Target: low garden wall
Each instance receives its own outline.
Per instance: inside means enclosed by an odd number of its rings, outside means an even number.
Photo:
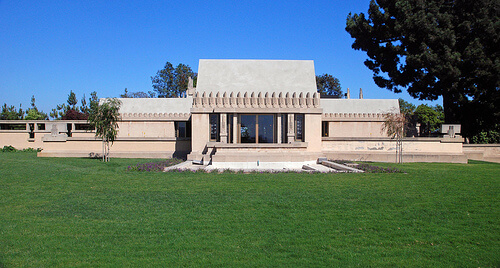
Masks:
[[[65,121],[47,121],[39,120],[35,121],[15,120],[4,120],[0,122],[0,146],[11,146],[20,150],[28,148],[41,149],[43,150],[37,154],[41,157],[85,157],[102,155],[102,141],[96,137],[94,132],[85,120]],[[110,154],[111,157],[131,158],[161,158],[180,157],[184,158],[191,150],[191,138],[177,138],[174,131],[169,131],[167,137],[154,137],[148,136],[130,137],[130,131],[123,127],[123,131],[119,135],[111,147]],[[165,122],[165,128],[170,127],[174,127],[172,122]],[[161,134],[166,132],[157,131]]]
[[[500,144],[463,144],[463,150],[465,155],[470,159],[476,160],[493,162],[500,163]]]
[[[346,138],[334,137],[325,137],[322,139],[323,145],[323,153],[326,158],[337,160],[369,161],[392,162],[396,162],[396,140],[385,137],[381,138],[358,138],[350,137]],[[467,163],[467,159],[462,150],[463,138],[427,138],[420,137],[416,138],[405,138],[403,141],[403,162],[438,162]]]

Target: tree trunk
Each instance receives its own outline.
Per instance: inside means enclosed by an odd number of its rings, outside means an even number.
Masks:
[[[106,158],[106,162],[109,162],[109,156],[110,148],[109,141],[105,144],[107,145]]]
[[[459,101],[452,93],[447,90],[447,91],[443,92],[443,106],[445,118],[445,123],[461,123],[458,115],[460,114],[459,107],[457,102]]]
[[[105,162],[105,142],[103,137],[102,142],[102,161]]]

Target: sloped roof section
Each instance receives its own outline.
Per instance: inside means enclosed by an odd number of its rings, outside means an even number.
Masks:
[[[200,59],[199,64],[197,85],[196,90],[200,92],[260,92],[264,93],[269,92],[297,92],[312,93],[316,92],[316,86],[314,64],[313,60],[218,60]]]
[[[323,109],[323,113],[364,113],[371,114],[400,113],[399,103],[397,99],[321,99],[321,106]]]

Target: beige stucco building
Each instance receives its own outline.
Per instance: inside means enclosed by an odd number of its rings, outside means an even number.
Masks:
[[[206,164],[224,162],[296,162],[316,160],[320,157],[335,159],[381,161],[395,161],[395,141],[390,139],[382,130],[385,113],[399,113],[398,100],[364,99],[342,99],[320,98],[316,88],[314,61],[292,60],[199,60],[197,87],[189,87],[186,95],[181,98],[135,99],[121,99],[119,131],[118,136],[111,149],[111,155],[115,157],[140,157],[161,158],[179,156]],[[44,149],[38,156],[75,156],[82,157],[101,153],[101,143],[88,128],[86,121],[2,121],[0,132],[3,145],[11,145],[17,148],[31,147]],[[462,149],[462,138],[405,138],[403,150],[404,161],[437,162],[467,162]]]

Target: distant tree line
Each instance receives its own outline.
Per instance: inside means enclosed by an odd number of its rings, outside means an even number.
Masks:
[[[57,120],[87,120],[92,107],[98,104],[99,100],[98,99],[97,92],[92,92],[90,98],[86,99],[84,94],[81,100],[81,105],[78,107],[78,100],[74,92],[70,91],[67,101],[68,102],[60,104],[53,108],[49,115],[38,109],[35,103],[35,98],[34,94],[31,98],[30,108],[24,111],[20,105],[19,109],[12,105],[8,106],[5,102],[2,108],[0,115],[0,120],[48,120],[50,118]]]

